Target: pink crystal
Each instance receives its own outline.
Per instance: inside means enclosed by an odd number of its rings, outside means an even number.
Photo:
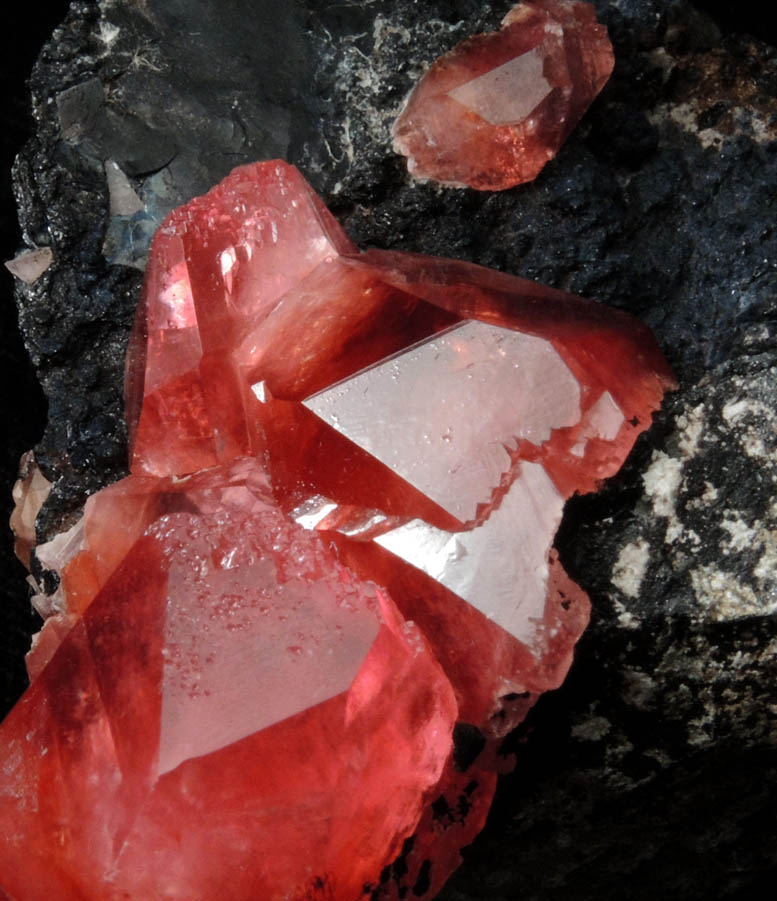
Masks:
[[[27,284],[32,285],[45,273],[52,264],[54,259],[52,249],[47,247],[27,250],[20,253],[13,259],[5,262],[6,268],[15,276]]]
[[[15,535],[15,554],[29,570],[30,566],[30,553],[36,542],[35,535],[35,523],[37,516],[51,489],[51,484],[42,473],[35,460],[33,452],[29,451],[22,456],[19,467],[19,477],[13,488],[14,508],[10,518],[10,526]]]
[[[359,254],[295,169],[277,161],[246,167],[166,219],[155,240],[128,361],[127,403],[133,474],[89,499],[80,525],[48,556],[61,572],[61,589],[29,662],[32,686],[1,728],[0,886],[14,898],[208,898],[275,899],[398,897],[422,875],[436,892],[485,820],[500,769],[499,738],[521,720],[541,693],[561,683],[588,617],[588,597],[566,575],[551,544],[566,500],[574,491],[590,491],[619,467],[673,379],[649,331],[625,314],[517,278],[459,262],[376,251]],[[465,773],[456,768],[452,740],[455,724],[482,732],[485,747]],[[406,842],[403,868],[385,870]]]
[[[504,17],[501,31],[469,38],[436,61],[411,94],[393,129],[395,150],[408,158],[410,173],[447,184],[497,191],[534,179],[547,162],[553,158],[611,74],[613,66],[612,49],[604,26],[597,24],[593,7],[579,0],[523,0]]]
[[[15,898],[38,898],[45,887],[58,898],[216,897],[222,885],[236,898],[302,897],[322,878],[336,897],[355,897],[416,824],[426,792],[437,782],[449,753],[455,707],[451,691],[418,628],[402,621],[388,595],[345,570],[322,541],[279,513],[260,464],[245,458],[181,481],[131,477],[96,496],[87,520],[108,516],[119,497],[137,510],[147,498],[156,506],[147,526],[110,575],[2,728],[4,763],[0,810],[2,887]],[[111,535],[95,534],[89,543],[94,558],[110,544]]]

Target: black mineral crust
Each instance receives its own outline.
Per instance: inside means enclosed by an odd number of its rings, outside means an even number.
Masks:
[[[12,177],[25,248],[50,246],[55,262],[33,286],[15,283],[20,332],[49,408],[35,456],[55,487],[37,523],[41,541],[70,524],[88,495],[126,472],[126,442],[121,401],[123,358],[151,233],[168,210],[213,185],[237,164],[278,155],[300,166],[359,246],[402,249],[469,260],[589,296],[637,315],[653,329],[681,382],[621,472],[597,495],[571,500],[557,542],[565,568],[590,594],[595,613],[564,687],[542,699],[503,750],[517,755],[517,769],[502,780],[489,822],[440,896],[445,900],[748,899],[772,894],[777,868],[777,236],[777,37],[760,4],[643,0],[594,3],[614,43],[616,66],[612,79],[559,154],[533,183],[494,195],[415,182],[391,149],[390,126],[412,85],[433,60],[469,34],[495,29],[512,4],[493,0],[366,0],[362,3],[303,0],[106,0],[74,4],[39,56],[30,81],[35,131],[16,161]],[[17,673],[32,630],[22,574],[16,569],[6,577],[19,591],[6,601],[13,645],[5,644],[6,706],[21,689]],[[124,174],[143,207],[131,212],[112,204],[105,173],[112,160]],[[407,886],[401,858],[383,874],[408,898],[427,897],[428,872]],[[477,735],[459,735],[461,761],[477,753]],[[35,441],[35,419],[30,417],[13,434]],[[29,402],[29,417],[40,415],[41,403]]]

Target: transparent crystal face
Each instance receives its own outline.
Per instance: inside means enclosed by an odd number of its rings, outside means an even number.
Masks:
[[[445,532],[418,519],[376,538],[375,542],[427,574],[469,603],[525,644],[532,646],[544,614],[548,572],[547,557],[563,511],[563,499],[540,464],[523,462],[519,476],[483,524],[469,531]]]
[[[520,121],[529,116],[553,89],[544,75],[544,54],[541,48],[535,48],[447,92],[449,96],[493,125],[509,125]]]
[[[304,405],[351,441],[363,448],[462,522],[475,520],[479,505],[488,505],[513,466],[511,452],[521,438],[541,446],[555,429],[573,425],[580,419],[580,389],[577,381],[549,341],[478,321],[466,321],[307,399]]]
[[[624,414],[613,398],[609,391],[604,391],[592,407],[587,411],[578,441],[571,449],[571,453],[581,457],[584,455],[588,439],[593,438],[612,440],[616,438],[625,420]]]
[[[555,429],[577,425],[581,416],[579,384],[550,341],[479,321],[465,321],[309,398],[304,404],[332,427],[377,458],[467,526],[459,531],[446,531],[420,519],[397,523],[376,521],[375,511],[352,512],[340,509],[326,498],[314,498],[294,512],[298,522],[310,528],[331,528],[351,537],[369,539],[440,583],[529,647],[536,640],[546,604],[549,550],[563,510],[563,498],[541,464],[516,461],[519,441],[541,446]],[[613,412],[604,401],[588,430],[612,428]]]
[[[293,542],[293,533],[278,530],[272,519],[260,513],[236,527],[225,526],[223,514],[208,518],[178,513],[158,521],[154,528],[174,550],[168,581],[158,774],[168,772],[184,761],[216,751],[344,692],[351,686],[379,630],[378,615],[346,581],[336,583],[315,578],[316,561],[309,540]],[[255,502],[248,487],[238,486],[221,491],[221,503],[235,505],[235,501]],[[292,552],[300,573],[290,576],[283,571],[276,554]],[[273,535],[271,548],[267,546],[266,534]]]

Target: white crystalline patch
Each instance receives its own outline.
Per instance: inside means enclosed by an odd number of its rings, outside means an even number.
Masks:
[[[752,586],[735,574],[719,569],[713,564],[699,566],[690,571],[691,581],[697,601],[702,609],[713,622],[733,621],[747,617],[773,616],[777,608],[777,600],[767,594],[757,595]]]
[[[85,522],[83,514],[70,529],[59,533],[46,543],[37,546],[34,550],[34,554],[43,568],[61,575],[67,564],[85,548]],[[31,603],[37,612],[45,619],[68,612],[67,600],[64,587],[64,582],[60,581],[55,591],[51,594],[35,593],[31,599]]]
[[[539,48],[535,48],[450,91],[447,95],[493,125],[505,125],[518,122],[531,114],[553,88],[543,74],[543,56]]]
[[[728,533],[728,538],[721,543],[721,549],[724,554],[737,553],[756,546],[758,534],[756,528],[747,524],[737,510],[726,509],[724,513],[724,517],[719,524],[721,529]]]
[[[437,335],[304,401],[305,406],[342,434],[382,462],[462,522],[477,518],[477,504],[490,502],[492,493],[512,464],[507,447],[515,447],[516,439],[525,439],[540,446],[554,429],[574,425],[580,418],[580,386],[549,341],[478,321],[467,321]]]
[[[500,505],[482,525],[469,531],[446,532],[417,519],[375,539],[376,543],[435,579],[527,645],[531,645],[544,614],[547,586],[549,550],[562,515],[563,499],[540,463],[523,463],[519,477],[510,488]]]
[[[58,533],[49,541],[36,547],[35,554],[41,564],[44,568],[61,574],[65,567],[85,546],[84,516],[81,516],[68,530]]]
[[[265,381],[261,380],[251,385],[251,389],[255,397],[262,403],[266,403],[267,399],[267,394]]]
[[[581,431],[581,438],[572,449],[572,453],[578,456],[583,456],[588,439],[594,437],[611,441],[615,439],[625,419],[624,415],[609,392],[605,391],[600,396],[596,402],[589,410],[585,418],[585,423]]]
[[[116,26],[103,20],[101,20],[99,27],[99,38],[109,49],[119,36],[120,29]]]
[[[637,598],[649,563],[650,547],[647,541],[643,538],[635,542],[627,544],[622,548],[614,565],[611,577],[612,583],[629,598]]]

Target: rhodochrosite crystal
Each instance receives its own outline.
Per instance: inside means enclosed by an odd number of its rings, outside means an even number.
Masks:
[[[615,310],[471,264],[375,250],[360,255],[293,166],[272,161],[238,169],[218,187],[170,215],[156,235],[128,360],[127,405],[131,443],[131,476],[89,498],[80,524],[38,556],[60,570],[61,584],[30,657],[31,687],[0,729],[0,887],[15,899],[324,899],[393,898],[436,893],[485,819],[502,761],[497,752],[499,737],[520,721],[541,693],[560,684],[588,615],[588,598],[566,575],[551,545],[566,498],[616,472],[672,378],[648,329]]]
[[[614,59],[606,28],[596,23],[594,7],[579,0],[525,0],[506,14],[499,32],[471,37],[437,60],[415,89],[393,128],[395,150],[408,158],[408,170],[418,177],[485,190],[499,190],[532,180],[556,153],[611,75]]]

